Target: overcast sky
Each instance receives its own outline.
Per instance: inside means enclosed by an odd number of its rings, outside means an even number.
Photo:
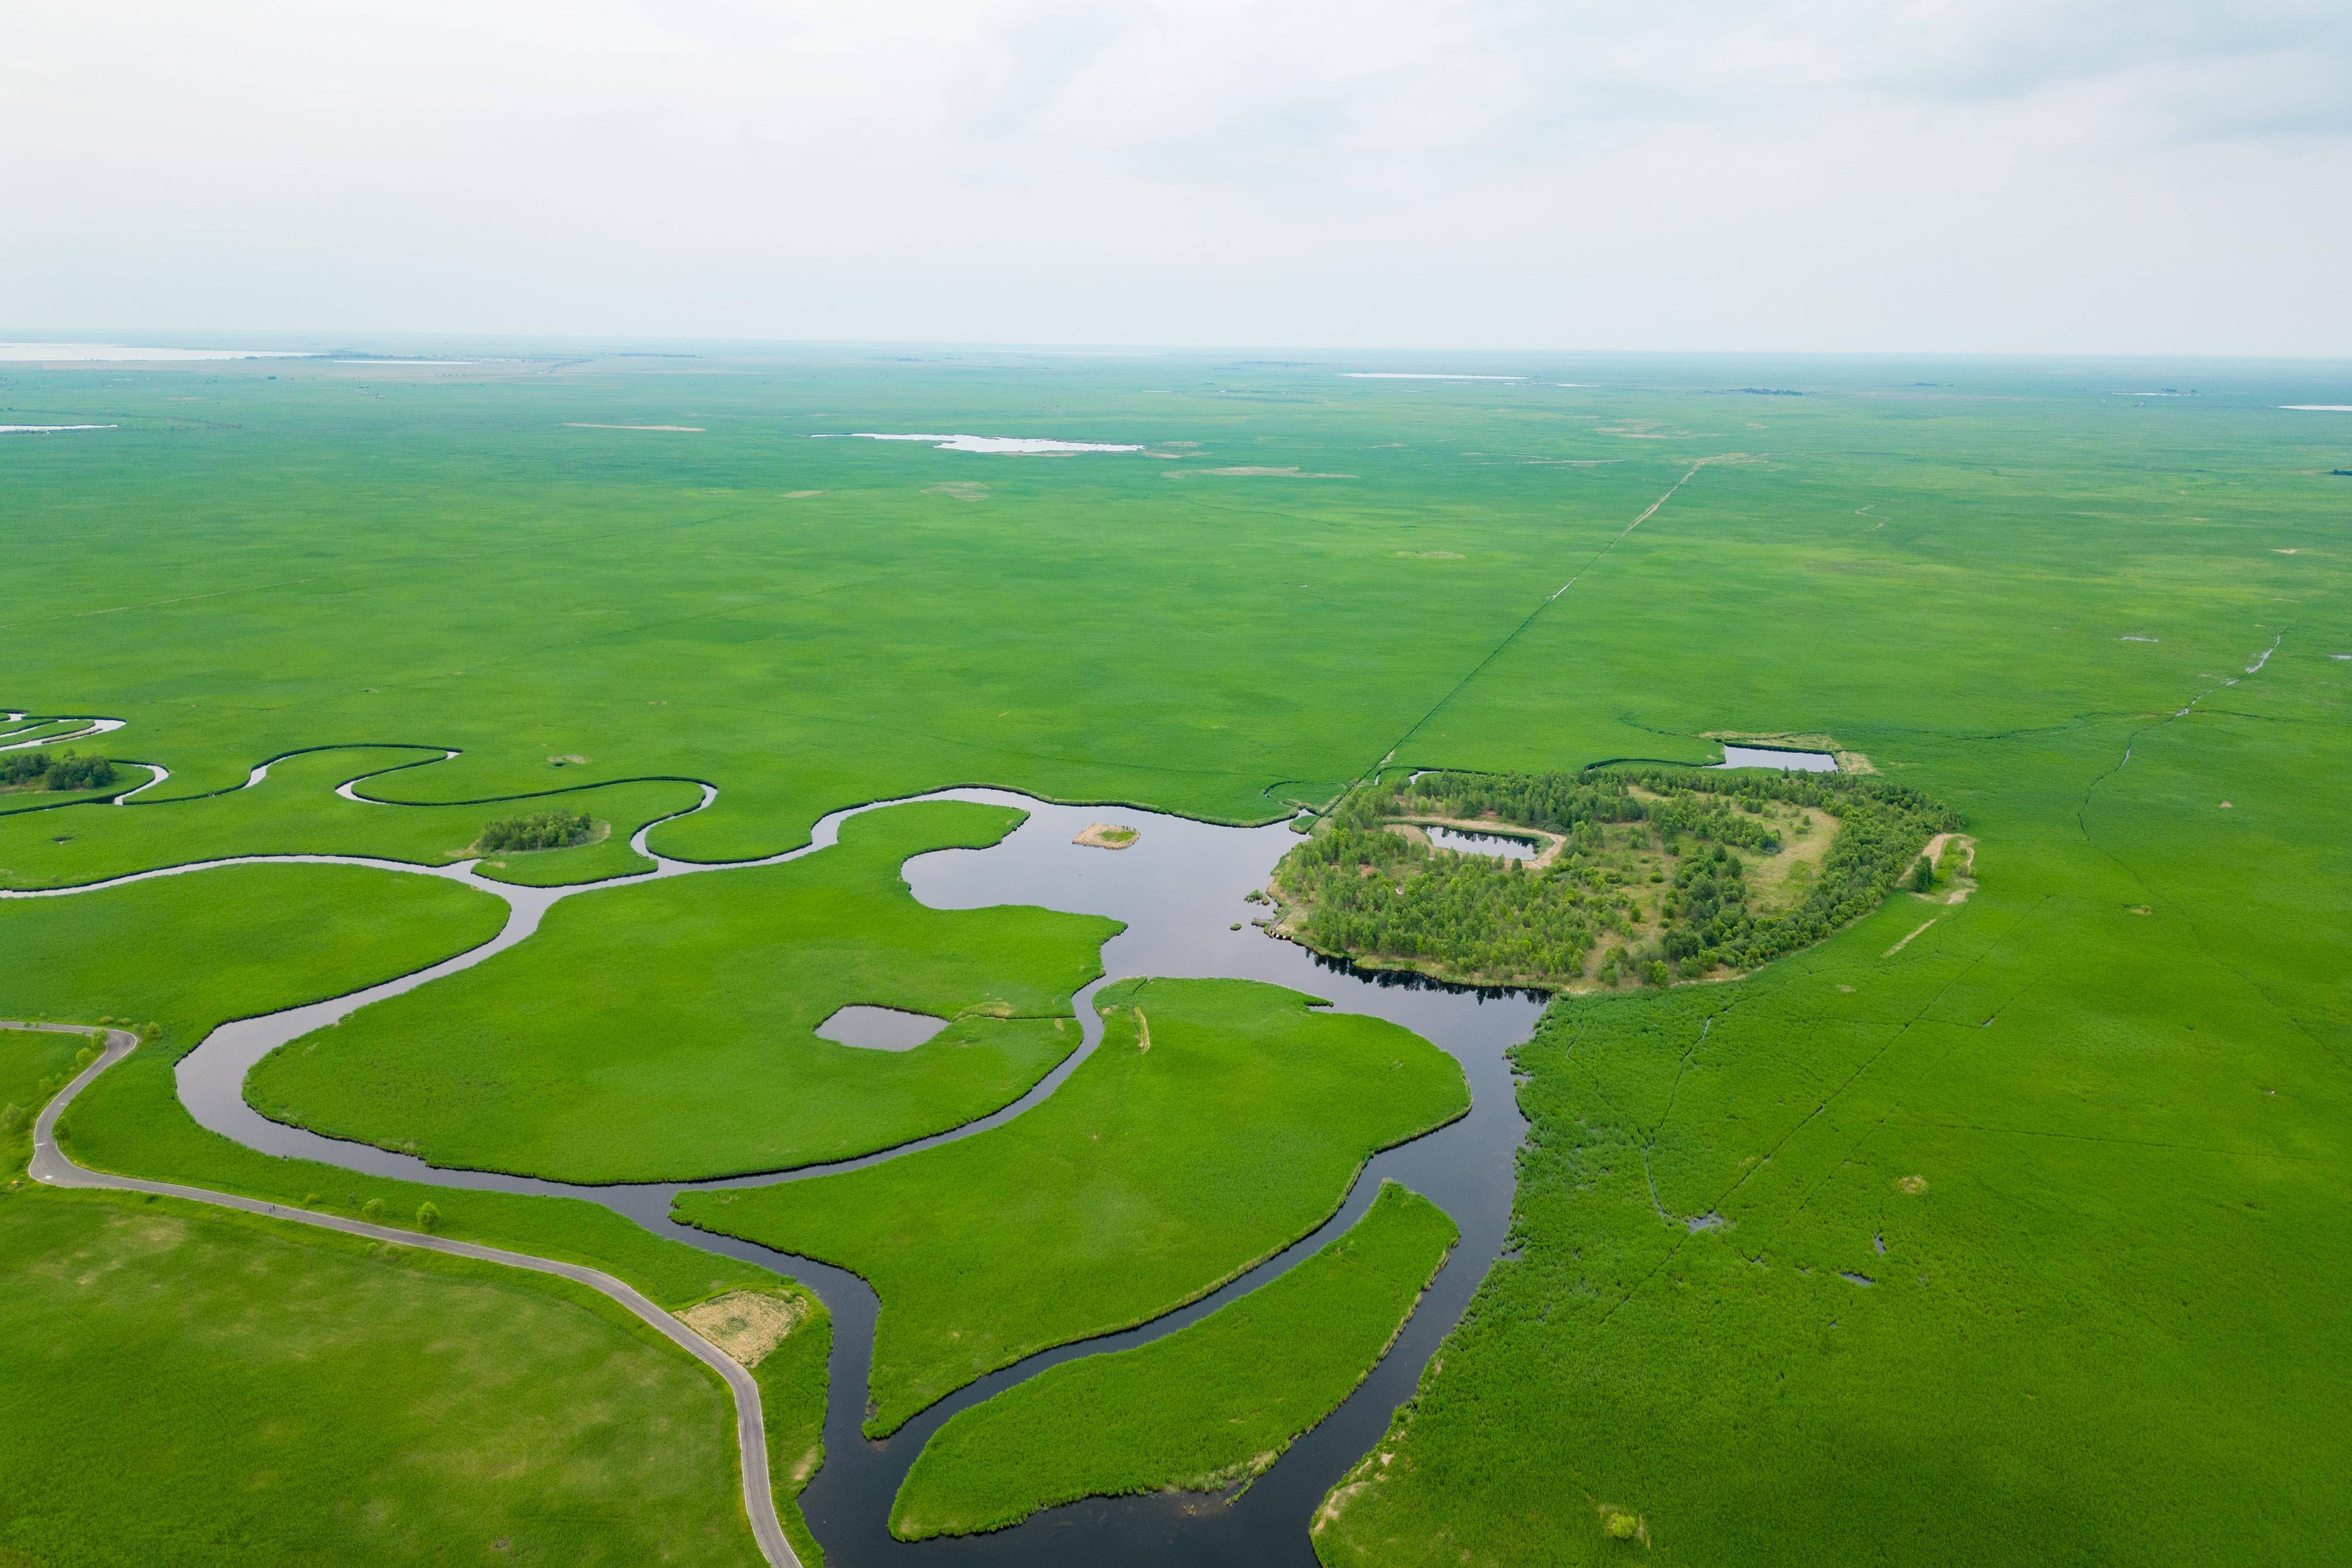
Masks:
[[[2352,355],[2352,0],[1084,0],[1083,4],[866,0],[121,1],[102,5],[0,1],[0,329],[296,329],[1335,347],[2072,351]]]

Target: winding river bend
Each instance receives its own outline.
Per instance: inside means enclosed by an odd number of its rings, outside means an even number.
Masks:
[[[264,1152],[322,1161],[358,1172],[449,1186],[567,1196],[600,1203],[675,1240],[763,1264],[798,1279],[824,1300],[835,1322],[824,1466],[800,1500],[814,1533],[841,1568],[895,1563],[1046,1565],[1312,1565],[1307,1525],[1323,1495],[1374,1444],[1504,1245],[1512,1205],[1515,1153],[1525,1133],[1505,1052],[1529,1035],[1544,1004],[1540,995],[1459,988],[1337,965],[1248,922],[1261,907],[1245,901],[1297,838],[1285,825],[1240,829],[1134,809],[1059,805],[1002,790],[955,789],[911,798],[966,800],[1020,807],[1028,818],[995,847],[918,855],[903,872],[919,901],[939,909],[1022,903],[1113,917],[1127,927],[1103,948],[1104,976],[1076,997],[1082,1045],[1018,1101],[963,1127],[871,1155],[800,1170],[700,1183],[586,1185],[431,1166],[415,1158],[270,1121],[244,1101],[244,1078],[268,1051],[366,1005],[476,964],[530,936],[551,904],[587,887],[526,889],[478,877],[471,863],[441,868],[348,856],[270,856],[134,874],[83,888],[0,896],[55,897],[252,860],[361,865],[457,880],[506,901],[509,918],[491,942],[410,975],[327,1001],[221,1026],[177,1064],[178,1093],[202,1125]],[[862,1279],[838,1268],[677,1224],[670,1208],[680,1190],[763,1184],[867,1165],[1003,1123],[1053,1093],[1098,1045],[1105,1028],[1092,1004],[1102,985],[1129,977],[1228,977],[1269,982],[1326,999],[1336,1010],[1381,1016],[1423,1036],[1461,1062],[1473,1094],[1472,1110],[1451,1125],[1376,1155],[1326,1224],[1202,1300],[1132,1330],[1042,1352],[956,1392],[879,1443],[861,1434],[877,1299]],[[950,1416],[1059,1362],[1143,1342],[1182,1327],[1293,1267],[1356,1221],[1386,1177],[1399,1180],[1448,1210],[1462,1239],[1388,1355],[1344,1404],[1234,1500],[1176,1493],[1082,1500],[990,1535],[905,1543],[889,1537],[886,1522],[898,1486],[925,1441]],[[709,874],[796,858],[832,846],[847,817],[902,802],[884,802],[828,815],[800,850],[731,866],[663,859],[646,847],[652,824],[631,840],[656,867],[633,879]],[[1141,830],[1133,847],[1114,852],[1071,842],[1083,826],[1108,818]]]

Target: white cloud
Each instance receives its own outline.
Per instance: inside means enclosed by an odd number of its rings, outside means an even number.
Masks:
[[[0,66],[0,193],[11,230],[0,255],[0,326],[175,325],[972,340],[1708,348],[1912,348],[2352,353],[2339,259],[2352,249],[2352,7],[2332,1],[1759,0],[1749,6],[1307,0],[1001,5],[478,0],[344,5],[130,4],[18,9]]]

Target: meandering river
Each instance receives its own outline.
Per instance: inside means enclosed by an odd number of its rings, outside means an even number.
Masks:
[[[915,798],[967,800],[1021,807],[1029,816],[995,847],[918,855],[904,868],[917,899],[936,909],[1023,903],[1114,917],[1127,927],[1103,948],[1106,976],[1077,994],[1082,1046],[1021,1100],[965,1127],[854,1161],[709,1183],[583,1185],[453,1169],[266,1120],[244,1101],[244,1078],[268,1051],[368,1005],[471,966],[530,936],[549,907],[582,888],[526,889],[479,878],[469,865],[438,868],[351,857],[266,857],[281,861],[369,865],[460,881],[505,900],[510,918],[491,942],[409,976],[314,1005],[222,1026],[177,1064],[179,1095],[200,1124],[258,1150],[421,1183],[589,1199],[689,1245],[764,1264],[805,1284],[825,1300],[835,1324],[824,1466],[801,1500],[811,1527],[837,1568],[908,1562],[1054,1565],[1311,1565],[1308,1521],[1326,1492],[1374,1444],[1505,1244],[1523,1132],[1506,1051],[1530,1034],[1544,1003],[1538,994],[1474,990],[1339,966],[1250,923],[1264,907],[1246,901],[1297,838],[1286,825],[1240,829],[1133,809],[1057,805],[1001,790],[957,789]],[[677,1224],[670,1208],[682,1189],[763,1184],[866,1165],[1000,1125],[1055,1092],[1101,1040],[1104,1024],[1092,1005],[1101,986],[1129,977],[1233,977],[1280,984],[1326,999],[1337,1010],[1384,1017],[1421,1034],[1460,1061],[1475,1096],[1471,1111],[1449,1126],[1375,1156],[1328,1222],[1209,1298],[1133,1330],[1042,1352],[957,1392],[879,1443],[861,1434],[877,1299],[861,1279],[835,1268]],[[1157,1339],[1265,1283],[1355,1223],[1384,1178],[1394,1177],[1448,1210],[1462,1239],[1388,1356],[1346,1402],[1235,1500],[1177,1493],[1079,1501],[990,1535],[907,1543],[889,1537],[886,1522],[898,1486],[924,1442],[949,1416],[1058,1362]],[[1116,852],[1072,843],[1083,826],[1106,818],[1140,830],[1134,846]],[[835,844],[842,822],[877,803],[823,818],[804,848],[750,864],[786,861]],[[731,867],[656,859],[638,879],[725,874]],[[120,883],[205,869],[196,865],[114,879]],[[645,854],[650,826],[632,841]]]

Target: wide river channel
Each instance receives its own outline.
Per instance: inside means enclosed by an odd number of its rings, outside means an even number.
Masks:
[[[551,904],[582,889],[523,889],[475,877],[469,867],[430,868],[372,860],[358,862],[458,880],[506,900],[510,919],[493,941],[417,973],[322,1003],[223,1026],[178,1064],[178,1092],[201,1124],[266,1152],[327,1162],[360,1172],[451,1186],[569,1196],[600,1203],[680,1242],[764,1264],[809,1286],[828,1304],[835,1325],[824,1463],[800,1500],[812,1529],[837,1568],[913,1563],[1055,1568],[1313,1564],[1308,1522],[1324,1495],[1378,1439],[1505,1244],[1513,1195],[1515,1154],[1524,1134],[1506,1050],[1529,1036],[1544,1004],[1541,996],[1448,986],[1339,966],[1249,923],[1265,907],[1245,901],[1297,837],[1285,824],[1239,829],[1121,807],[1060,806],[1000,790],[958,789],[926,796],[1019,806],[1028,818],[993,847],[921,854],[904,871],[919,900],[942,910],[1019,903],[1113,917],[1126,925],[1102,950],[1106,976],[1076,995],[1082,1047],[1015,1103],[963,1128],[856,1161],[709,1183],[581,1185],[429,1166],[417,1159],[281,1125],[253,1111],[242,1097],[245,1076],[268,1051],[373,1002],[470,966],[529,936]],[[1337,1010],[1387,1018],[1427,1038],[1460,1061],[1474,1096],[1472,1110],[1451,1125],[1375,1156],[1328,1222],[1207,1299],[1136,1329],[1043,1352],[957,1392],[878,1443],[861,1434],[877,1299],[861,1279],[837,1268],[677,1224],[669,1214],[679,1191],[794,1180],[866,1164],[1001,1124],[1052,1094],[1101,1039],[1104,1026],[1092,1003],[1101,985],[1129,977],[1232,977],[1272,983],[1325,999]],[[905,1543],[890,1537],[886,1523],[898,1486],[925,1441],[950,1416],[1061,1361],[1144,1342],[1186,1325],[1292,1267],[1356,1222],[1385,1178],[1397,1179],[1449,1211],[1462,1239],[1389,1354],[1354,1394],[1234,1500],[1172,1492],[1072,1503],[991,1535]],[[1082,827],[1103,820],[1139,829],[1135,845],[1117,852],[1072,843]],[[796,858],[832,846],[849,810],[821,820],[806,847],[755,865]],[[724,876],[730,867],[656,858],[650,877]],[[350,864],[350,857],[269,857]]]

